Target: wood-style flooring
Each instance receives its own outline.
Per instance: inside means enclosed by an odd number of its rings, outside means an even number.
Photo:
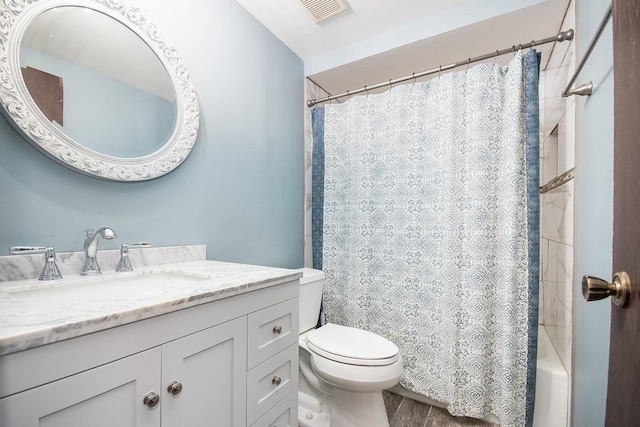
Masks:
[[[472,418],[459,417],[455,417],[451,415],[444,409],[422,403],[399,395],[384,391],[383,394],[387,413],[390,423],[390,427],[499,427],[499,425]]]

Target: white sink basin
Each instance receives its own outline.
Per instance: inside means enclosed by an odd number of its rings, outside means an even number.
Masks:
[[[51,283],[51,285],[36,289],[8,292],[14,297],[36,308],[45,309],[84,303],[104,302],[130,299],[132,296],[157,295],[179,287],[185,287],[207,279],[208,278],[174,272],[158,272],[138,275],[120,276],[116,275],[107,277],[99,276],[88,278],[83,278],[67,283]]]

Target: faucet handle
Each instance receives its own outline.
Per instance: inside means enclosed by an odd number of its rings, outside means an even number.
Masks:
[[[44,253],[48,250],[54,248],[50,247],[25,246],[14,246],[10,248],[10,253],[13,254],[19,255],[20,254],[25,254]]]
[[[150,242],[140,242],[139,243],[135,243],[131,244],[127,243],[122,243],[120,252],[121,256],[115,270],[117,272],[126,272],[133,271],[130,261],[129,256],[128,248],[143,248],[152,246]]]
[[[150,242],[137,242],[139,243],[128,244],[124,243],[129,246],[127,247],[129,248],[144,248],[152,246]]]
[[[38,280],[44,281],[61,279],[62,277],[55,261],[56,255],[53,247],[43,247],[21,246],[15,246],[10,248],[10,254],[26,254],[45,253],[45,265]]]

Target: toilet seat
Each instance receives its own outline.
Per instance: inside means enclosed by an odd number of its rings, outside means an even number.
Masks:
[[[390,365],[398,361],[400,356],[398,347],[387,339],[369,331],[329,323],[320,328],[309,332],[306,336],[306,343],[309,350],[321,356],[339,363],[361,366],[383,366]]]

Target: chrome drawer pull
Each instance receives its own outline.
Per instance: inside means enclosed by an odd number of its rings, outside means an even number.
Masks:
[[[176,381],[172,381],[168,386],[167,391],[173,395],[176,396],[181,392],[183,387],[181,383]]]
[[[280,385],[282,380],[281,379],[279,376],[274,376],[272,380],[272,384],[279,386]]]
[[[151,409],[158,405],[158,404],[160,400],[160,396],[157,394],[153,392],[149,392],[148,394],[144,396],[143,400],[143,404],[147,406]]]
[[[282,333],[282,327],[278,325],[275,325],[273,328],[273,333],[279,335]]]

